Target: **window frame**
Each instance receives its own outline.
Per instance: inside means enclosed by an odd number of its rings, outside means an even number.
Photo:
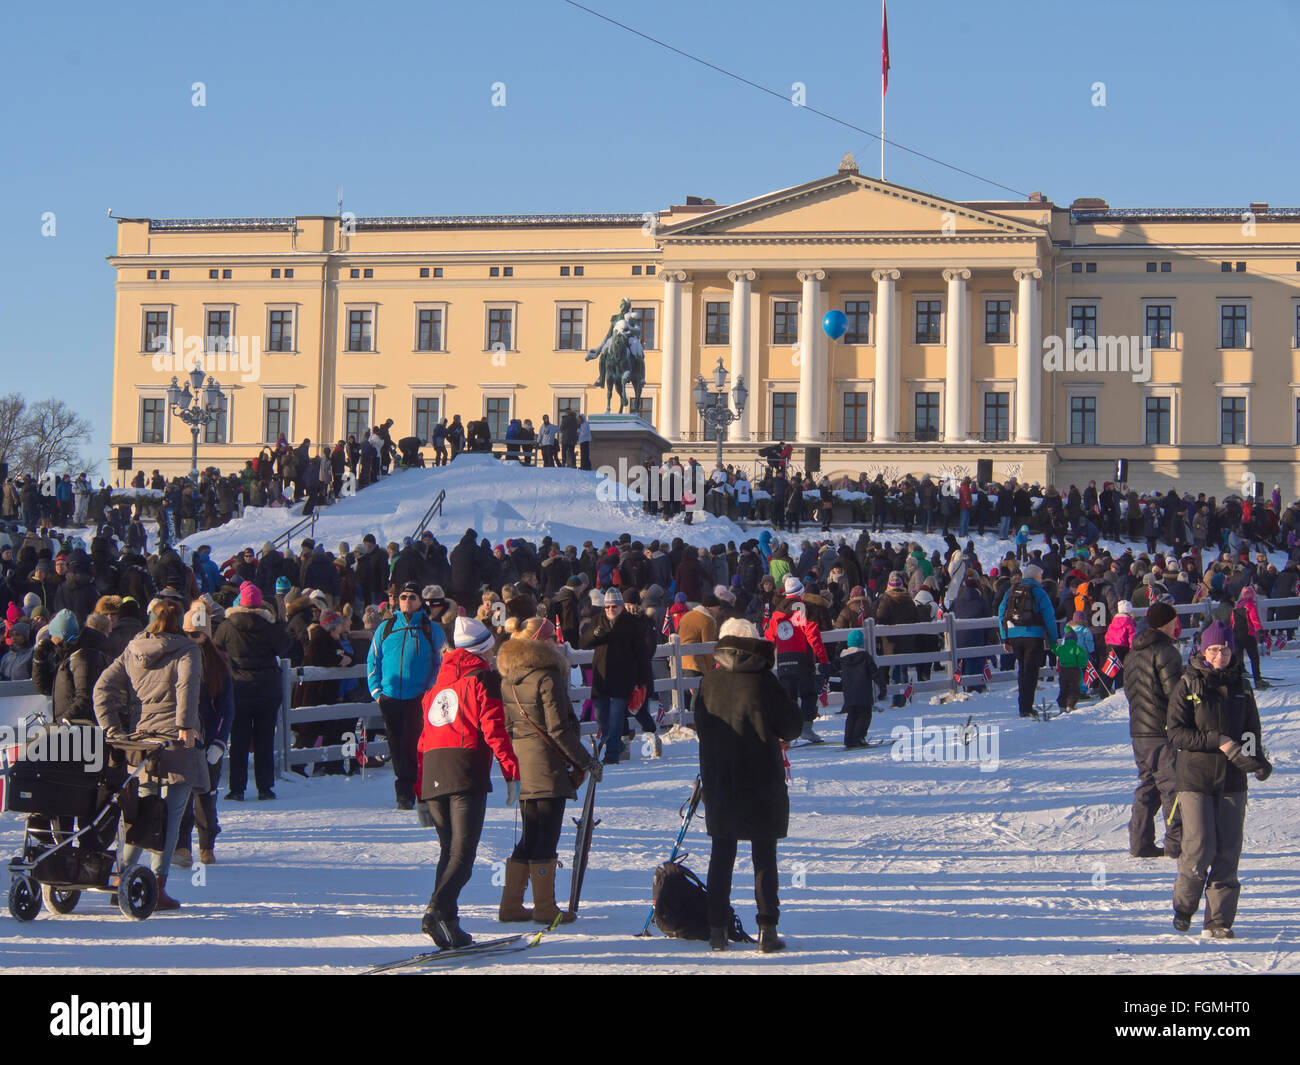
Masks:
[[[1013,312],[1014,301],[1009,295],[993,294],[984,294],[982,298],[984,309],[983,315],[984,325],[983,333],[985,345],[991,346],[998,345],[1008,346],[1013,342],[1014,332],[1014,325]],[[1005,314],[1006,324],[1005,339],[999,339],[990,335],[989,328],[990,304],[1005,304]],[[1000,310],[995,313],[1001,318],[1003,312]]]
[[[156,393],[150,392],[139,392],[138,403],[137,436],[139,445],[164,445],[170,443],[169,435],[170,414],[165,393],[160,391]],[[160,439],[146,439],[145,433],[146,403],[155,403],[160,404],[158,415],[160,434]]]
[[[153,355],[160,351],[170,354],[172,345],[172,325],[174,318],[174,304],[142,304],[141,311],[140,355]],[[160,334],[165,342],[163,347],[148,347],[148,318],[150,314],[166,314],[167,318],[166,328]]]
[[[1216,300],[1217,305],[1220,335],[1217,349],[1227,351],[1248,351],[1253,349],[1252,320],[1251,301],[1250,297],[1221,297]],[[1242,333],[1243,345],[1224,345],[1225,310],[1230,307],[1244,310]],[[1235,328],[1236,319],[1234,317],[1234,339],[1236,339]]]
[[[1139,339],[1144,339],[1151,350],[1170,351],[1179,351],[1182,347],[1177,322],[1177,302],[1175,298],[1143,298],[1141,302],[1143,330]],[[1159,307],[1169,307],[1169,344],[1156,344],[1148,331],[1148,322],[1150,311]]]
[[[446,353],[448,349],[446,344],[449,308],[449,303],[445,301],[419,301],[414,304],[414,331],[412,352],[417,354]],[[438,327],[438,344],[432,347],[421,347],[421,315],[426,312],[436,312],[440,315]]]
[[[276,354],[298,354],[298,316],[296,304],[266,304],[266,327],[264,351]],[[290,348],[272,348],[272,315],[288,313],[290,317]]]
[[[732,300],[727,299],[704,299],[703,304],[703,313],[701,317],[702,337],[701,346],[729,346],[731,342],[730,335]]]
[[[378,354],[380,350],[378,344],[378,303],[345,303],[342,310],[344,343],[343,354]],[[370,348],[352,348],[352,313],[370,313]]]
[[[557,301],[555,307],[555,336],[553,349],[555,353],[586,352],[588,347],[590,320],[588,301]],[[575,345],[570,336],[570,345],[563,345],[563,336],[564,314],[576,312],[582,317],[579,326],[581,333]]]
[[[912,338],[912,345],[919,347],[934,347],[946,345],[946,312],[945,301],[941,293],[917,293],[912,296],[912,319],[913,323]],[[921,305],[923,304],[937,304],[937,310],[926,310],[927,319],[932,317],[936,339],[921,339],[920,325]]]
[[[783,295],[772,295],[769,300],[770,326],[769,330],[770,346],[777,347],[792,347],[799,343],[799,338],[802,310],[799,296]],[[778,313],[787,326],[787,330],[781,337],[792,336],[792,339],[778,339],[777,330]],[[789,330],[789,322],[793,314],[793,334]],[[785,310],[778,310],[778,307],[788,307],[793,306],[793,311]]]
[[[492,353],[498,350],[514,353],[519,352],[517,347],[519,326],[518,313],[519,303],[515,301],[485,301],[483,322],[484,328],[483,338],[484,344],[483,353]],[[499,348],[493,346],[491,338],[492,316],[493,311],[508,311],[510,316],[510,332],[509,343]]]

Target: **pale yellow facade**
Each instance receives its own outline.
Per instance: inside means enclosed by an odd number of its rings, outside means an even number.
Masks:
[[[992,458],[997,476],[1062,483],[1110,479],[1116,458],[1130,459],[1129,483],[1141,488],[1239,489],[1244,471],[1296,493],[1300,430],[1300,209],[1114,211],[1097,200],[1060,207],[1039,196],[1020,202],[958,203],[858,175],[849,159],[831,176],[738,204],[689,203],[648,218],[636,215],[119,221],[117,253],[109,260],[117,271],[112,445],[134,448],[135,468],[176,473],[189,469],[190,430],[166,412],[166,387],[211,334],[231,337],[231,352],[208,355],[209,368],[231,397],[223,439],[201,439],[200,464],[233,472],[280,430],[294,443],[345,438],[348,428],[394,419],[394,437],[425,433],[432,417],[530,418],[535,427],[568,404],[592,414],[606,410],[587,352],[600,344],[622,297],[639,312],[646,333],[646,396],[652,421],[680,452],[711,461],[689,391],[718,361],[745,377],[751,398],[724,449],[726,460],[748,463],[768,440],[820,446],[820,470],[831,474],[973,472],[978,458]],[[1097,349],[1116,359],[1150,331],[1158,343],[1141,362],[1104,370],[1051,360],[1072,323],[1095,334]],[[822,331],[822,316],[831,309],[850,311],[851,334],[833,343]],[[171,352],[152,350],[165,327]]]

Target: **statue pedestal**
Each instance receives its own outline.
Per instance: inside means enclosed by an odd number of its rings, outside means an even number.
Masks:
[[[590,458],[594,470],[603,466],[618,470],[621,460],[626,469],[635,466],[656,467],[662,462],[664,454],[672,449],[670,442],[659,434],[649,423],[633,414],[590,414],[587,419],[591,428]]]

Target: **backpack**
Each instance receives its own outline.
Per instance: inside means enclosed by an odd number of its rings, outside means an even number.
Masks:
[[[655,921],[658,928],[669,938],[707,941],[710,937],[707,889],[693,872],[677,861],[667,861],[655,870],[652,891]],[[728,939],[733,942],[755,942],[743,929],[740,919],[732,907]]]
[[[1011,588],[1007,596],[1004,618],[1009,627],[1026,628],[1042,625],[1042,618],[1032,588],[1022,581]]]

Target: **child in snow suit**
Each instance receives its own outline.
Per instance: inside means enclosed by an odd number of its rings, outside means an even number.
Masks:
[[[1083,672],[1095,649],[1092,633],[1086,615],[1083,611],[1075,611],[1064,632],[1062,642],[1057,651],[1059,681],[1058,706],[1063,712],[1075,709],[1081,694]]]
[[[1028,545],[1030,537],[1029,530],[1027,525],[1022,525],[1017,532],[1016,536],[1017,554],[1016,553],[1017,561],[1023,564],[1028,560]]]
[[[872,717],[875,665],[872,655],[866,650],[864,632],[859,628],[849,632],[846,646],[839,656],[838,664],[841,678],[846,718],[845,723],[844,742],[845,748],[862,748],[866,746],[866,739]]]
[[[1121,665],[1121,672],[1115,677],[1115,688],[1121,687],[1123,682],[1122,665],[1132,645],[1136,632],[1136,624],[1132,615],[1132,603],[1128,600],[1121,600],[1117,605],[1117,611],[1105,633],[1105,643],[1109,652],[1114,652]]]

